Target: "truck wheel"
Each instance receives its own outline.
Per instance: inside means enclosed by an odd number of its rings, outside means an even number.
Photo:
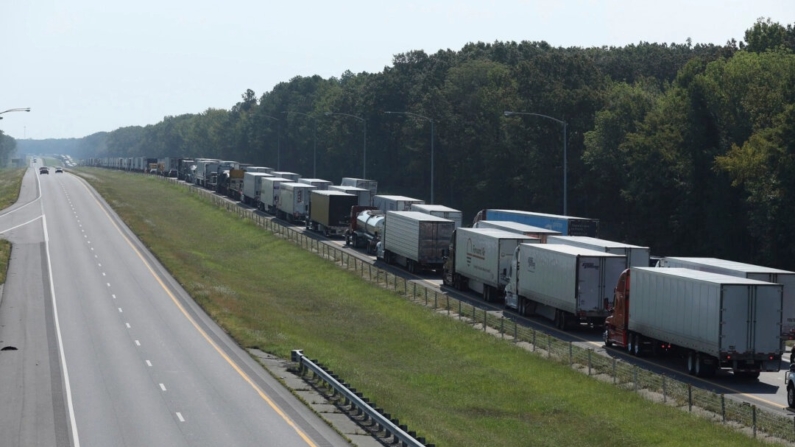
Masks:
[[[691,351],[688,352],[687,363],[687,370],[688,374],[693,375],[695,374],[696,366],[695,367],[696,361],[696,356],[695,352]]]
[[[795,408],[795,387],[791,382],[787,387],[787,399],[788,407],[791,408]]]
[[[604,345],[607,347],[611,347],[613,346],[613,342],[609,339],[609,333],[608,329],[605,329],[604,333],[603,331],[603,335]]]
[[[483,293],[483,297],[484,301],[489,302],[491,301],[491,288],[488,286],[484,285]]]
[[[694,375],[697,377],[705,377],[705,365],[704,365],[702,357],[700,353],[697,353],[695,358]]]
[[[630,332],[627,336],[627,351],[630,355],[633,353],[634,349],[634,334]]]
[[[642,355],[642,337],[640,334],[636,334],[634,344],[633,355],[637,357],[641,357]]]

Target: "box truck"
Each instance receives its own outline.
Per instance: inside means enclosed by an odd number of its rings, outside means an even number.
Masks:
[[[277,207],[277,217],[284,219],[291,223],[305,223],[308,217],[309,211],[310,196],[311,192],[315,187],[309,184],[294,182],[286,182],[280,184],[279,199]]]
[[[409,272],[414,273],[420,270],[434,270],[441,269],[450,239],[454,229],[454,223],[450,220],[418,212],[406,211],[390,211],[386,213],[383,234],[383,238],[379,245],[378,256],[389,264],[397,264],[406,268]]]
[[[277,177],[285,178],[290,180],[293,182],[298,182],[301,178],[300,174],[284,171],[274,171],[270,173]]]
[[[276,216],[277,208],[280,198],[280,188],[281,184],[290,182],[289,179],[278,177],[264,177],[259,181],[261,182],[260,201],[257,207],[261,210]]]
[[[585,323],[601,326],[604,322],[612,302],[614,284],[626,265],[626,257],[574,246],[539,244],[520,244],[516,250],[509,270],[505,301],[506,307],[514,309],[523,315],[535,314],[553,320],[557,328],[565,329],[573,323]]]
[[[358,197],[354,195],[332,190],[312,190],[310,198],[310,207],[309,218],[307,221],[307,229],[323,233],[326,237],[337,236],[344,236],[350,226],[351,212],[351,208],[358,205]]]
[[[779,371],[782,354],[779,327],[781,321],[782,285],[738,277],[681,268],[633,267],[622,273],[615,288],[615,307],[605,323],[604,341],[606,346],[617,345],[635,355],[654,354],[676,351],[687,357],[687,372],[700,377],[712,376],[719,368],[730,368],[737,377],[758,378],[761,371]]]
[[[332,183],[331,181],[315,178],[301,178],[297,181],[300,183],[303,183],[311,185],[315,187],[315,190],[328,190]]]
[[[366,189],[370,192],[369,196],[371,200],[377,195],[377,181],[373,180],[347,177],[343,177],[339,186],[356,187]],[[366,206],[373,206],[372,200],[371,202],[363,205]]]
[[[249,172],[248,170],[244,173],[243,182],[242,200],[245,204],[256,207],[260,201],[260,197],[262,184],[262,179],[272,177],[271,175],[263,172]]]
[[[370,190],[362,188],[351,186],[339,186],[333,185],[329,186],[329,190],[334,190],[350,194],[356,195],[358,198],[358,205],[363,206],[371,206],[372,202],[370,192]]]
[[[469,289],[481,294],[485,301],[502,301],[505,287],[508,281],[507,273],[511,265],[514,253],[519,244],[538,242],[538,240],[527,236],[495,229],[477,228],[457,228],[451,240],[443,268],[443,283],[459,290]]]

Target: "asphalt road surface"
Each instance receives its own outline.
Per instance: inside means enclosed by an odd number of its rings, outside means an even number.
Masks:
[[[210,320],[115,215],[108,205],[82,180],[68,173],[40,175],[37,165],[26,174],[18,203],[0,213],[0,234],[13,242],[12,258],[0,305],[0,431],[3,445],[38,446],[340,446],[349,444],[270,376]]]

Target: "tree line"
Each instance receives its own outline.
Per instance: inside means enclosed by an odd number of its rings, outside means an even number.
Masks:
[[[795,94],[795,28],[760,19],[746,31],[743,42],[729,41],[724,45],[640,43],[623,47],[555,48],[544,42],[470,43],[459,51],[412,51],[394,56],[393,64],[379,73],[344,73],[338,78],[296,77],[259,96],[249,89],[230,110],[209,109],[202,113],[166,117],[155,125],[123,128],[83,138],[72,155],[79,157],[130,156],[198,156],[234,160],[312,175],[316,148],[317,176],[337,182],[344,176],[362,175],[364,125],[367,133],[367,177],[379,180],[379,191],[430,199],[431,133],[429,121],[409,115],[383,112],[407,112],[434,120],[434,185],[436,202],[463,210],[468,217],[483,208],[513,208],[560,214],[563,210],[563,130],[560,122],[533,115],[504,116],[505,110],[545,115],[566,123],[568,214],[599,219],[601,237],[649,246],[658,255],[709,256],[795,269]]]

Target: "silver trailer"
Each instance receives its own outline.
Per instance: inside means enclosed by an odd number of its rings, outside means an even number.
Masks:
[[[648,247],[644,247],[601,239],[584,236],[553,236],[547,238],[547,244],[559,244],[582,247],[614,254],[623,255],[627,257],[627,267],[649,267],[650,252]]]
[[[373,205],[384,212],[393,211],[411,211],[411,206],[414,204],[424,204],[423,200],[397,195],[376,195],[373,199]]]
[[[263,177],[261,180],[260,201],[258,205],[259,209],[274,215],[277,213],[277,208],[280,198],[280,188],[281,184],[290,182],[289,179],[278,177]]]
[[[348,186],[361,188],[366,189],[370,192],[369,196],[372,200],[377,194],[377,181],[373,180],[347,177],[343,177],[341,181],[340,186]],[[370,203],[362,204],[364,206],[372,206],[373,204],[371,201]]]
[[[529,225],[512,221],[482,220],[475,223],[474,228],[486,228],[499,229],[505,231],[516,233],[539,239],[541,243],[546,243],[549,236],[562,235],[559,231]]]
[[[621,275],[616,286],[616,306],[610,318],[606,320],[605,344],[626,347],[636,355],[663,350],[679,350],[686,354],[688,361],[688,372],[700,376],[711,376],[719,367],[731,368],[735,375],[754,378],[759,376],[760,371],[779,371],[781,352],[780,330],[783,286],[761,281],[682,268],[662,268],[634,267]]]
[[[277,217],[284,219],[291,223],[306,223],[310,209],[310,197],[311,191],[316,188],[312,185],[296,182],[281,183],[279,195],[280,195],[277,207]]]
[[[749,264],[714,258],[682,257],[665,257],[659,261],[659,267],[677,267],[722,274],[731,276],[740,277],[779,284],[783,285],[783,300],[781,334],[784,339],[795,339],[795,272]]]
[[[412,273],[422,269],[429,270],[440,269],[444,262],[444,257],[452,234],[454,230],[454,223],[450,220],[422,213],[409,211],[388,211],[386,215],[383,239],[380,244],[378,256],[389,264],[395,263],[404,267]]]
[[[603,324],[611,306],[613,289],[616,281],[626,266],[626,257],[573,246],[538,244],[520,244],[515,253],[509,273],[509,283],[506,287],[505,306],[516,310],[523,315],[536,314],[554,321],[559,329],[565,329],[571,322],[584,322],[596,325]]]
[[[243,185],[242,200],[245,204],[256,207],[260,200],[262,178],[272,177],[271,175],[263,172],[251,172],[245,171],[243,179]]]
[[[350,194],[356,195],[358,198],[358,205],[363,206],[370,206],[372,203],[370,192],[368,189],[350,186],[337,186],[333,185],[329,186],[329,190],[334,190]]]
[[[200,186],[206,187],[207,182],[208,178],[209,166],[220,162],[220,160],[212,159],[196,159],[196,168],[194,172],[194,183]]]
[[[337,236],[344,236],[350,225],[351,213],[352,207],[358,205],[358,198],[354,195],[332,190],[311,190],[309,219],[307,221],[307,229],[313,230],[323,233],[326,237]]]
[[[314,186],[316,190],[328,190],[332,183],[331,181],[315,178],[300,178],[297,182],[308,184]]]
[[[444,284],[460,290],[469,289],[482,294],[485,301],[497,301],[502,300],[505,287],[508,282],[508,274],[516,247],[522,243],[537,243],[539,239],[495,229],[469,228],[458,228],[455,232],[450,252],[444,265]]]
[[[379,244],[384,233],[385,214],[382,211],[373,209],[368,209],[355,213],[355,218],[351,223],[351,227],[346,233],[346,244],[358,248],[365,248],[368,254],[376,254]],[[362,207],[369,207],[368,204]]]
[[[285,178],[290,180],[293,182],[298,182],[301,178],[300,174],[284,171],[274,171],[270,173],[275,176]]]
[[[412,204],[410,210],[433,215],[454,221],[456,229],[462,226],[462,212],[458,210],[442,205],[428,204]]]

